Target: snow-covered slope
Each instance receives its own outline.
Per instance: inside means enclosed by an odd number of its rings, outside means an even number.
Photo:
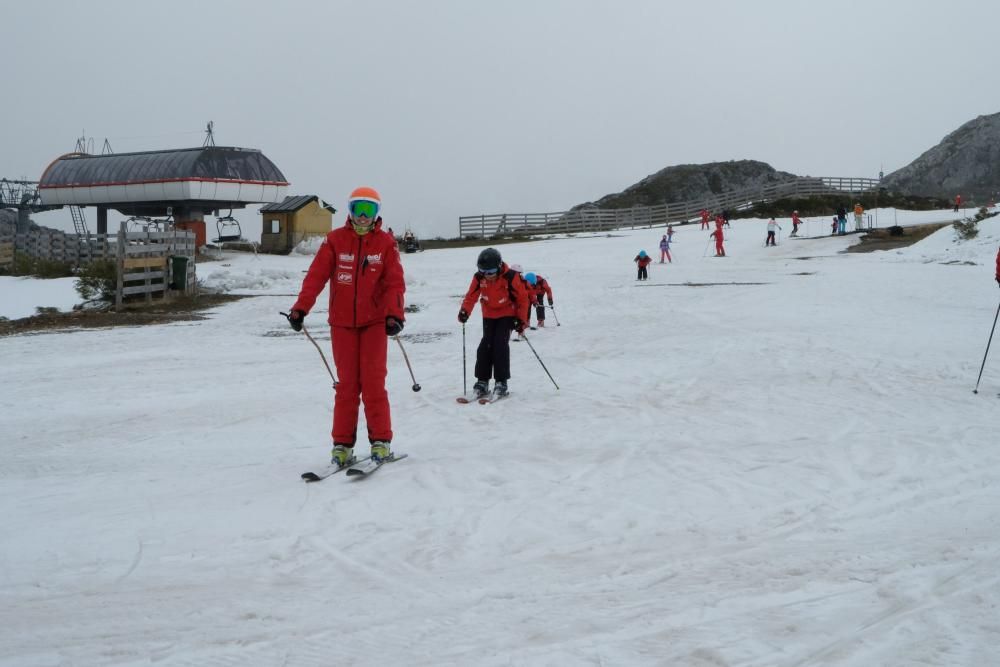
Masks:
[[[455,404],[462,389],[462,328],[454,319],[480,248],[404,254],[411,313],[403,337],[422,391],[415,394],[399,349],[390,347],[389,383],[397,448],[411,456],[358,483],[341,477],[306,486],[298,476],[328,457],[331,385],[315,349],[277,314],[290,306],[310,258],[235,256],[198,268],[206,283],[257,296],[221,307],[202,322],[0,339],[3,379],[0,389],[0,665],[755,665],[984,665],[993,663],[999,625],[1000,489],[1000,360],[988,359],[978,397],[972,393],[999,296],[992,274],[1000,233],[996,217],[981,224],[979,239],[956,244],[951,227],[898,252],[843,254],[853,237],[795,239],[764,249],[764,221],[734,221],[724,260],[707,256],[708,234],[691,225],[677,229],[673,265],[653,264],[649,282],[637,283],[632,258],[641,248],[654,255],[663,228],[500,246],[504,258],[551,280],[560,325],[529,333],[532,344],[562,388],[556,390],[526,345],[512,344],[512,399],[490,406]],[[470,369],[480,332],[478,311],[466,328]],[[326,340],[324,304],[306,320],[315,336]],[[910,223],[951,218],[940,213],[911,214]],[[824,234],[827,221],[816,219],[804,231]]]

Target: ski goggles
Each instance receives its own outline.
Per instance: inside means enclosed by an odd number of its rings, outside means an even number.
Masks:
[[[365,217],[372,220],[377,217],[379,209],[379,203],[369,200],[355,200],[350,202],[349,209],[350,215],[354,218]]]
[[[485,276],[491,276],[495,275],[499,272],[499,268],[494,268],[490,269],[481,269],[480,272]]]

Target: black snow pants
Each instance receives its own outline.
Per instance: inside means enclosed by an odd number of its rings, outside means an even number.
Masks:
[[[509,316],[497,318],[483,318],[483,337],[478,347],[475,368],[475,375],[478,380],[488,381],[492,377],[497,381],[506,382],[510,377],[510,352],[509,341],[514,322],[514,317]]]

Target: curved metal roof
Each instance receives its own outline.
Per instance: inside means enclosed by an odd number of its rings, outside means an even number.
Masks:
[[[209,146],[198,148],[103,155],[69,154],[56,159],[45,171],[40,180],[39,189],[90,186],[122,185],[176,181],[209,181],[280,185],[289,185],[284,176],[273,163],[257,149]]]

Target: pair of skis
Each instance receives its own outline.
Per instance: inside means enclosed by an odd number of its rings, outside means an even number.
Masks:
[[[301,478],[306,482],[318,482],[345,470],[348,477],[355,476],[365,477],[373,473],[383,465],[407,458],[408,454],[399,454],[394,452],[389,457],[373,461],[370,456],[366,457],[346,466],[339,466],[332,463],[317,471],[310,471],[302,473]]]
[[[456,398],[456,401],[461,404],[468,404],[474,401],[478,402],[480,405],[484,405],[497,402],[509,396],[509,393],[505,394],[499,396],[492,392],[485,396],[477,398],[470,398],[464,395]]]

